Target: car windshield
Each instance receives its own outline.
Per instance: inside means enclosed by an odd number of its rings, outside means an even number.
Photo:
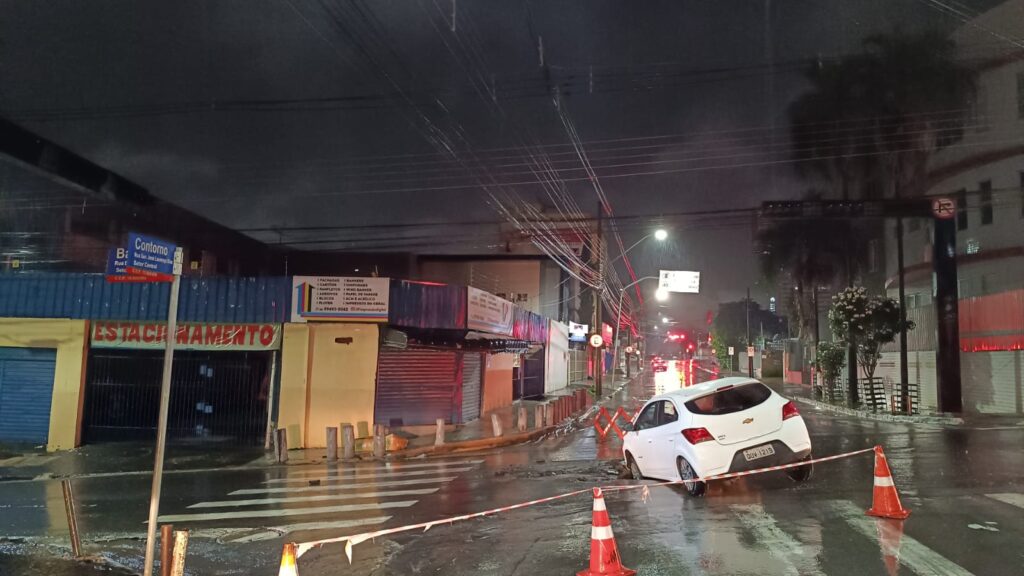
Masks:
[[[749,409],[762,403],[770,397],[772,391],[762,384],[754,383],[730,388],[697,398],[686,403],[687,409],[692,413],[702,415],[721,415],[734,413]]]

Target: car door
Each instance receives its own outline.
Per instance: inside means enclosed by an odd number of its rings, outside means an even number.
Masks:
[[[675,466],[676,440],[683,439],[678,429],[679,414],[677,407],[669,400],[661,401],[658,413],[658,426],[652,430],[653,441],[649,445],[652,449],[649,457],[655,465],[653,468],[657,471],[657,477],[667,479],[674,479],[676,472]]]
[[[658,477],[656,473],[657,463],[653,457],[652,444],[658,432],[658,421],[661,401],[657,401],[646,406],[634,422],[634,431],[631,433],[637,435],[631,445],[631,450],[642,473],[646,476]]]

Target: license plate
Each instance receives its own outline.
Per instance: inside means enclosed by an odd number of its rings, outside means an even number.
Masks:
[[[744,458],[749,462],[758,459],[776,454],[775,453],[773,446],[769,444],[748,449],[743,451]]]

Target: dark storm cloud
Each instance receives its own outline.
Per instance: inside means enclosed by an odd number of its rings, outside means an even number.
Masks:
[[[427,178],[452,172],[430,157],[416,157],[419,168],[364,168],[402,161],[393,157],[436,151],[424,138],[421,112],[464,147],[476,151],[531,142],[568,143],[538,62],[537,35],[543,38],[544,62],[563,87],[563,104],[584,141],[677,133],[681,136],[653,154],[654,160],[699,154],[715,136],[742,128],[776,126],[778,142],[785,143],[785,104],[804,87],[796,62],[853,51],[864,36],[900,25],[906,28],[956,24],[918,0],[666,0],[657,2],[464,0],[458,4],[457,26],[464,45],[442,43],[450,0],[362,1],[372,15],[364,19],[348,2],[289,0],[178,1],[170,3],[50,1],[5,1],[0,8],[0,109],[32,129],[142,183],[156,194],[236,227],[422,222],[497,218],[479,188],[365,194],[369,190],[466,184],[467,180]],[[790,196],[800,192],[787,166],[688,171],[602,181],[618,215],[754,206],[768,194]],[[737,297],[757,276],[749,226],[676,230],[678,260],[663,265],[701,267],[707,289],[695,317],[715,300]],[[485,66],[501,89],[498,108],[481,100],[470,79]],[[595,193],[587,182],[569,182],[569,188],[584,209],[595,207]],[[729,158],[752,150],[718,143],[715,154]],[[590,93],[586,79],[592,68],[607,88]],[[627,245],[646,232],[636,225],[622,228]],[[252,100],[277,102],[241,110],[227,105]],[[517,187],[525,199],[544,199],[539,189]],[[416,106],[407,105],[387,79],[392,78]],[[345,97],[327,104],[309,102],[324,97]],[[658,263],[651,259],[639,273],[651,273]],[[643,73],[651,85],[629,83]],[[693,73],[719,69],[717,76]]]

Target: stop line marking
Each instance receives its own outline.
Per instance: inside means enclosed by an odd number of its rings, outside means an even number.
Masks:
[[[986,494],[985,496],[994,499],[1003,503],[1018,507],[1019,508],[1024,508],[1024,494],[1014,493],[998,493],[994,494]]]

